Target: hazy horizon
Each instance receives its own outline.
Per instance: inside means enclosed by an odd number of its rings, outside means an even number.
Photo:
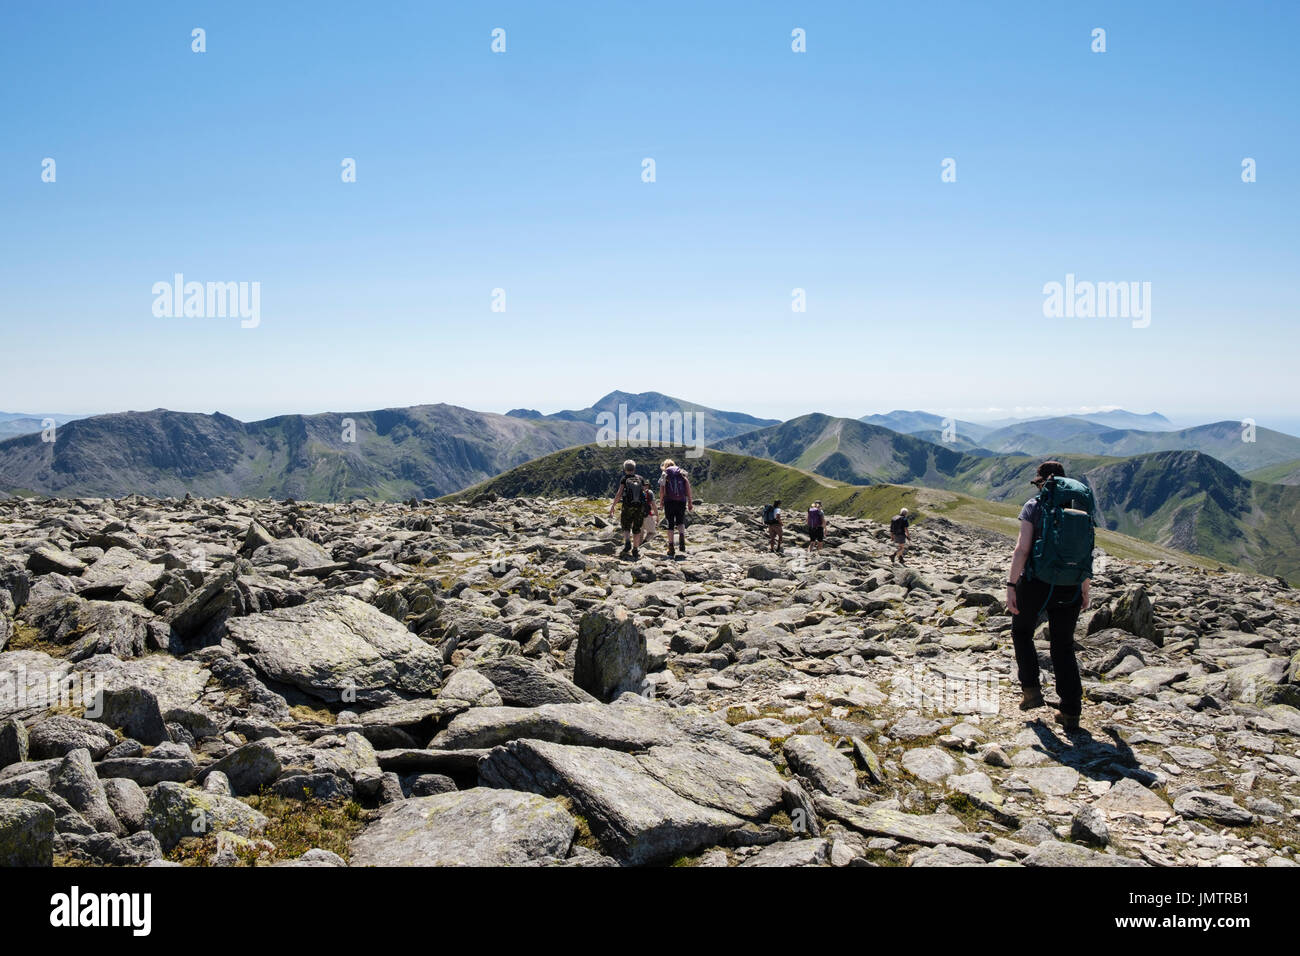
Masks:
[[[548,416],[562,411],[584,409],[611,392],[620,391],[636,394],[642,392],[660,392],[674,398],[727,412],[735,412],[784,421],[815,413],[853,419],[899,411],[922,411],[980,424],[1012,420],[1025,421],[1054,417],[1072,417],[1118,410],[1140,415],[1165,413],[1158,408],[1145,411],[1096,406],[1069,408],[962,409],[894,408],[842,413],[820,408],[809,408],[787,414],[766,414],[746,407],[706,402],[688,394],[678,394],[655,388],[638,389],[608,388],[585,399],[555,406],[521,403],[489,408],[477,408],[449,398],[411,402],[400,405],[364,404],[352,407],[294,408],[268,410],[261,414],[236,414],[221,408],[175,408],[156,406],[73,413],[0,408],[0,414],[49,415],[65,415],[78,418],[91,417],[97,415],[152,411],[161,407],[169,411],[202,414],[224,414],[246,423],[293,414],[303,415],[366,412],[389,408],[444,404],[470,409],[474,411],[502,414],[515,409],[534,409]],[[1257,425],[1300,437],[1300,419],[1273,418],[1256,420]],[[1165,415],[1175,430],[1223,421],[1241,421],[1230,415],[1219,415],[1190,420]]]

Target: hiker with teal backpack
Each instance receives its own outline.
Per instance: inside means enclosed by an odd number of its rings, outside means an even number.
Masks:
[[[1019,708],[1024,712],[1044,705],[1037,654],[1033,638],[1039,617],[1045,610],[1048,621],[1050,652],[1060,706],[1057,718],[1066,732],[1078,731],[1082,704],[1082,687],[1073,644],[1078,615],[1091,604],[1092,553],[1095,545],[1096,503],[1092,490],[1085,483],[1066,477],[1062,463],[1048,460],[1040,464],[1033,482],[1041,491],[1027,502],[1020,513],[1020,528],[1007,585],[1006,605],[1013,618],[1012,635],[1023,697]]]

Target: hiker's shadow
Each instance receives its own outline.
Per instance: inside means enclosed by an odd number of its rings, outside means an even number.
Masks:
[[[1098,739],[1083,727],[1067,736],[1060,735],[1040,718],[1029,725],[1040,741],[1032,749],[1046,754],[1057,763],[1071,767],[1087,778],[1113,782],[1123,777],[1132,777],[1149,786],[1156,779],[1155,775],[1141,767],[1134,751],[1112,726],[1105,729],[1106,740]]]

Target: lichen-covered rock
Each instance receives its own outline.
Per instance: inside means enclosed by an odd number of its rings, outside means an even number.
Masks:
[[[0,867],[52,866],[55,831],[55,811],[47,805],[28,800],[0,798]]]
[[[390,703],[405,695],[429,694],[439,688],[443,661],[434,649],[374,607],[347,595],[333,595],[301,605],[229,620],[227,627],[231,641],[248,655],[254,667],[269,678],[298,688],[325,701],[341,702],[347,699],[359,702]]]
[[[563,858],[568,854],[576,828],[576,821],[558,802],[533,794],[501,789],[474,788],[470,790],[409,799],[393,805],[351,842],[351,859],[353,866],[503,866]]]
[[[155,785],[150,795],[146,827],[158,840],[164,851],[169,851],[184,838],[204,836],[225,830],[247,838],[261,832],[269,822],[266,817],[238,799],[211,794],[173,782],[162,782]]]
[[[1144,587],[1139,585],[1126,588],[1115,600],[1110,613],[1109,627],[1119,628],[1137,636],[1160,643],[1159,636],[1154,623],[1154,614],[1149,597]]]
[[[228,779],[232,794],[238,796],[256,794],[263,787],[275,781],[282,771],[282,763],[274,747],[268,741],[255,741],[236,749],[221,759],[207,766],[199,776],[200,783],[208,774],[221,773]]]

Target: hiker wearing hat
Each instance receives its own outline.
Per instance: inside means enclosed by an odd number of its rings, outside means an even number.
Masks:
[[[653,498],[648,493],[648,482],[636,473],[636,462],[630,459],[624,462],[622,475],[608,514],[613,517],[615,507],[621,504],[620,524],[624,537],[624,545],[620,556],[638,560],[641,556],[639,550],[642,539],[645,518],[655,514]]]
[[[910,522],[908,509],[904,506],[890,521],[890,531],[893,542],[897,546],[896,550],[891,556],[891,563],[897,562],[905,565],[904,554],[906,546],[910,541]]]
[[[1060,700],[1057,719],[1068,733],[1079,730],[1083,692],[1073,645],[1074,632],[1080,612],[1091,604],[1092,553],[1095,543],[1096,508],[1093,493],[1085,483],[1066,477],[1062,463],[1048,460],[1039,465],[1033,483],[1040,493],[1026,502],[1019,515],[1019,533],[1007,582],[1006,605],[1013,618],[1012,634],[1023,697],[1019,708],[1025,712],[1044,705],[1034,633],[1040,614],[1047,614],[1050,650],[1056,690]]]

